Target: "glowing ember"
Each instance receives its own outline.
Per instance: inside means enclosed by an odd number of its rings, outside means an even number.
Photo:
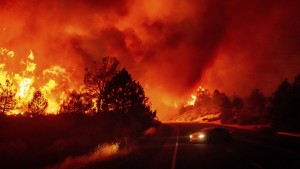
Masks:
[[[0,55],[5,55],[12,58],[13,56],[14,58],[14,52],[9,50],[5,48],[2,48],[1,46],[0,51]]]

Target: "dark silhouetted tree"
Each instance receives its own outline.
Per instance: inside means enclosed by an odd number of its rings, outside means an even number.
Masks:
[[[233,101],[232,99],[232,104],[233,108],[241,110],[244,106],[244,104],[243,100],[239,97],[234,97]]]
[[[213,104],[219,106],[221,103],[222,99],[220,91],[216,89],[216,91],[215,89],[212,95],[212,100]]]
[[[15,97],[16,91],[12,89],[13,84],[8,80],[7,79],[5,85],[0,84],[0,104],[1,114],[5,114],[14,109],[16,105],[16,101]]]
[[[243,109],[238,116],[239,124],[244,125],[264,124],[270,124],[270,116],[267,109],[267,106],[269,106],[268,98],[264,96],[262,92],[258,89],[253,89],[255,90],[251,91],[250,95],[245,98],[244,107]]]
[[[227,96],[226,97],[225,93],[220,93],[216,99],[216,100],[220,101],[220,106],[219,104],[220,110],[221,112],[219,116],[221,121],[221,123],[225,124],[226,123],[232,123],[232,122],[234,115],[232,111],[232,106],[231,102]]]
[[[103,95],[105,88],[106,85],[115,74],[116,74],[118,65],[119,65],[119,61],[116,58],[112,57],[103,57],[103,58],[93,64],[92,66],[85,69],[84,83],[87,89],[90,93],[91,94],[95,95],[95,98],[97,98],[97,110],[96,110],[98,113],[101,112],[101,105],[103,101]]]
[[[232,112],[234,116],[234,123],[237,123],[238,121],[241,117],[243,112],[244,104],[243,100],[239,97],[234,97],[232,101]]]
[[[81,114],[91,114],[93,113],[92,110],[93,105],[91,96],[89,94],[85,93],[81,93],[74,90],[68,95],[68,96],[65,101],[64,100],[60,107],[59,113],[63,113],[72,114],[76,113]]]
[[[41,92],[42,91],[35,91],[33,95],[33,96],[32,100],[28,103],[28,112],[26,112],[26,115],[33,117],[41,115],[44,115],[46,110],[48,106],[48,102]]]
[[[273,94],[271,98],[271,109],[272,121],[273,127],[280,130],[291,131],[300,131],[300,75],[298,75],[292,84],[286,79],[282,82],[278,88]]]
[[[130,75],[124,67],[123,69],[116,74],[106,86],[103,101],[102,108],[105,112],[112,113],[116,113],[118,117],[116,118],[120,118],[128,130],[129,134],[137,134],[152,125],[154,119],[156,116],[156,111],[152,112],[148,99],[145,95],[144,91],[142,87],[138,82],[134,81]]]
[[[246,101],[247,101],[246,104],[247,109],[253,113],[259,113],[261,114],[265,112],[266,98],[259,89],[254,89],[256,90],[253,90],[247,98]]]

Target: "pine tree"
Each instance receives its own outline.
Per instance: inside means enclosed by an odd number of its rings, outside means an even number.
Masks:
[[[15,100],[16,91],[12,89],[13,84],[8,80],[6,80],[6,84],[3,86],[4,85],[0,84],[0,104],[1,114],[5,114],[14,109],[16,105],[16,98]]]
[[[32,99],[28,104],[28,112],[26,114],[32,117],[41,115],[45,114],[45,112],[48,106],[48,102],[41,92],[42,91],[35,91]]]
[[[144,91],[142,87],[138,82],[134,81],[130,75],[125,68],[116,74],[106,86],[104,96],[102,108],[105,112],[117,113],[119,118],[121,118],[123,123],[124,123],[125,127],[129,128],[130,132],[136,134],[147,128],[152,124],[153,120],[156,116],[156,111],[152,112],[148,97],[146,97]]]
[[[286,79],[280,84],[278,88],[273,94],[271,98],[271,111],[273,127],[279,130],[288,131],[295,131],[299,132],[300,130],[300,84],[300,75],[299,75],[295,77],[294,83],[291,83]]]

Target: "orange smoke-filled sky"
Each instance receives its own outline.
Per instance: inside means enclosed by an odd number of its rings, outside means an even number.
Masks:
[[[159,118],[163,120],[177,114],[174,105],[180,105],[200,84],[212,90],[217,88],[229,95],[246,95],[255,88],[261,89],[266,95],[270,95],[285,77],[291,79],[300,72],[300,12],[300,1],[290,0],[187,0],[183,1],[167,0],[49,0],[42,1],[31,0],[1,0],[0,5],[0,46],[14,50],[17,56],[27,56],[30,49],[35,53],[38,71],[52,64],[64,66],[73,73],[73,77],[82,83],[84,67],[88,66],[91,62],[103,56],[114,56],[118,58],[122,65],[126,67],[135,79],[141,82],[155,109],[157,109]]]

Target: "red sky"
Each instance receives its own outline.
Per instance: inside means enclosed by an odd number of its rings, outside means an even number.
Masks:
[[[121,62],[122,66],[126,67],[135,79],[141,82],[150,98],[154,108],[158,110],[158,116],[163,120],[177,114],[174,105],[179,105],[200,85],[213,90],[217,88],[229,95],[248,95],[255,87],[260,89],[269,96],[286,76],[291,80],[300,72],[300,1],[290,0],[189,0],[182,1],[170,0],[73,0],[48,0],[44,1],[30,0],[23,1],[15,0],[2,0],[0,4],[0,45],[15,51],[18,55],[27,55],[30,49],[34,52],[38,63],[37,70],[52,64],[61,65],[71,70],[75,79],[82,80],[83,68],[87,66],[94,60],[103,56],[116,56]]]

